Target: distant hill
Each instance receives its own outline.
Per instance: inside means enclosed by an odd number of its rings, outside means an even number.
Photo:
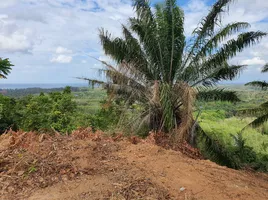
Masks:
[[[60,92],[64,90],[64,87],[56,88],[49,88],[45,89],[43,88],[35,87],[35,88],[17,89],[0,89],[0,94],[10,97],[17,98],[23,97],[29,95],[33,95],[40,94],[41,92],[45,93],[56,92]],[[71,87],[72,92],[77,92],[82,90],[78,87]]]

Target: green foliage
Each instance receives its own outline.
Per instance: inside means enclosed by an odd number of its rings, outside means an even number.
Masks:
[[[240,100],[237,96],[236,92],[232,91],[226,91],[222,89],[213,89],[215,90],[204,91],[200,90],[197,97],[199,99],[197,100],[210,101],[224,101],[235,102],[239,102]]]
[[[36,96],[31,98],[29,102],[27,104],[22,114],[23,114],[21,127],[23,130],[30,131],[47,131],[51,130],[49,117],[52,109],[52,101],[48,96],[44,96],[40,95],[42,96]]]
[[[199,116],[199,121],[203,122],[201,121],[205,120],[212,121],[217,121],[222,120],[226,118],[226,112],[223,110],[206,110],[208,111],[204,111],[202,112],[200,118]]]
[[[10,59],[4,59],[0,58],[0,78],[4,78],[6,79],[8,74],[10,73],[12,65],[13,66],[15,66],[11,64],[9,60]]]
[[[262,125],[268,121],[268,101],[266,101],[266,102],[262,104],[258,107],[256,108],[248,109],[240,111],[240,113],[245,114],[250,114],[258,117],[250,123],[247,127],[250,126],[256,128],[260,127]],[[268,84],[264,81],[254,81],[249,83],[245,84],[247,85],[251,85],[252,86],[261,88],[262,90],[266,90],[268,86]],[[264,73],[268,72],[268,64],[267,64],[263,67],[262,72]]]
[[[102,106],[102,108],[95,114],[90,117],[90,123],[93,130],[101,130],[106,131],[116,126],[118,123],[120,119],[121,111],[120,106],[115,103],[116,102],[109,103],[109,102],[105,100],[101,102]]]
[[[6,96],[16,98],[21,98],[30,95],[37,95],[41,93],[46,93],[57,92],[61,92],[65,89],[63,88],[51,88],[47,89],[35,87],[36,88],[32,88],[16,89],[0,89],[0,93],[1,93]],[[71,91],[74,92],[79,92],[80,88],[76,87],[71,87]]]
[[[17,128],[17,126],[15,120],[17,116],[16,115],[16,100],[11,98],[6,97],[2,95],[0,95],[0,134],[4,132],[6,130],[10,128],[14,129],[15,131]]]
[[[138,118],[134,121],[153,130],[173,132],[174,128],[181,139],[188,138],[193,121],[193,106],[196,96],[207,100],[240,101],[234,92],[219,90],[210,90],[212,86],[223,80],[233,80],[243,70],[245,66],[239,65],[229,65],[228,61],[246,48],[258,42],[267,33],[259,32],[245,32],[245,29],[249,27],[249,24],[244,22],[235,22],[223,27],[220,22],[222,13],[225,12],[231,0],[219,0],[215,2],[207,16],[203,18],[194,31],[190,39],[186,38],[184,34],[184,12],[177,4],[177,0],[167,0],[162,3],[157,4],[153,10],[147,0],[134,0],[133,7],[137,16],[129,18],[129,26],[122,25],[122,37],[114,37],[107,31],[101,28],[99,35],[105,54],[111,57],[115,62],[117,66],[113,66],[101,60],[105,67],[103,71],[107,78],[106,81],[99,81],[87,79],[90,83],[94,83],[103,84],[113,99],[122,99],[127,110],[134,103],[140,104],[143,109]],[[131,123],[135,125],[138,123]]]
[[[73,99],[70,88],[67,87],[62,93],[58,92],[54,92],[47,95],[41,92],[39,96],[27,96],[20,99],[13,99],[8,97],[0,96],[0,104],[1,112],[0,127],[1,133],[9,128],[16,129],[20,128],[26,131],[33,131],[46,132],[57,131],[63,133],[70,132],[76,128],[74,122],[73,115],[75,115],[77,106]]]
[[[200,126],[203,128],[198,131],[203,131],[207,134],[199,134],[199,139],[198,146],[203,154],[208,158],[222,165],[237,169],[245,167],[250,167],[255,169],[264,171],[266,170],[267,160],[265,157],[268,156],[268,149],[265,147],[268,146],[268,136],[264,135],[260,132],[251,128],[245,129],[241,134],[241,131],[245,125],[249,123],[252,119],[248,118],[244,119],[234,118],[224,119],[219,115],[212,111],[208,112],[205,112],[205,116],[201,117]],[[211,112],[212,116],[208,116]]]
[[[32,97],[26,106],[26,109],[24,110],[24,114],[22,122],[22,129],[26,130],[43,131],[48,131],[55,130],[62,133],[69,132],[74,128],[71,124],[72,115],[76,112],[76,104],[73,100],[73,95],[72,97],[70,88],[66,88],[62,93],[57,92],[51,93],[48,95],[40,94],[42,95]]]

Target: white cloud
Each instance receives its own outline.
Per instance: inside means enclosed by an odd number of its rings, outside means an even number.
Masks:
[[[72,60],[73,59],[72,56],[60,55],[57,56],[52,58],[51,61],[53,63],[70,63]]]
[[[12,6],[16,3],[16,0],[0,0],[0,8],[6,8]]]
[[[56,53],[59,54],[71,54],[72,52],[73,51],[66,48],[59,46],[58,48],[57,46]]]
[[[21,27],[14,21],[9,19],[8,15],[1,15],[0,18],[0,51],[9,52],[30,52],[37,41],[39,40],[32,29],[25,27]]]
[[[108,58],[104,56],[98,36],[98,28],[103,27],[107,30],[114,36],[121,36],[121,24],[125,24],[129,16],[133,16],[133,10],[131,6],[131,0],[21,0],[0,0],[0,47],[1,57],[8,57],[15,65],[11,74],[5,82],[13,83],[18,80],[23,81],[23,79],[38,82],[40,78],[33,79],[32,77],[47,77],[43,81],[52,82],[58,81],[62,82],[69,81],[68,77],[81,76],[91,76],[92,68],[101,67],[99,62],[85,55],[89,55],[111,62]],[[233,21],[249,21],[253,27],[249,30],[260,30],[268,32],[268,1],[260,0],[238,0],[231,4],[229,15],[224,16],[223,24]],[[185,32],[188,37],[196,26],[207,13],[210,8],[207,4],[210,0],[201,0],[179,1],[178,2],[186,2],[183,8],[185,12]],[[238,54],[234,60],[234,64],[241,64],[242,62],[263,63],[263,61],[268,61],[268,38],[262,40],[260,44],[247,49],[243,52]],[[258,66],[250,68],[250,73],[243,73],[242,78],[249,80],[255,78],[250,74],[253,70],[257,73],[257,69]],[[26,70],[30,74],[35,73],[35,76],[30,76],[26,74]],[[71,63],[68,65],[62,65],[57,63]],[[61,70],[61,78],[56,74]],[[38,66],[43,66],[42,71]],[[82,64],[85,60],[88,64]],[[55,75],[51,75],[51,71],[53,71]],[[165,0],[156,0],[162,2]],[[30,52],[33,54],[24,54]],[[24,66],[31,66],[27,68]]]
[[[253,57],[255,58],[244,60],[243,60],[241,64],[244,65],[265,65],[266,61],[265,63],[265,60],[263,60],[259,57]]]
[[[86,64],[88,62],[86,60],[82,60],[81,62],[82,64]]]
[[[201,20],[205,15],[209,9],[209,8],[205,3],[204,1],[198,0],[192,0],[184,7],[183,7],[185,14],[185,32],[186,36],[191,36],[192,33]]]

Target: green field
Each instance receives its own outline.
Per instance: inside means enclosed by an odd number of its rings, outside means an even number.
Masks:
[[[79,111],[83,113],[93,114],[97,112],[100,108],[100,102],[107,96],[105,90],[101,88],[92,89],[90,88],[80,88],[80,91],[76,92],[73,92],[73,93],[75,97],[75,102],[77,103]]]
[[[227,102],[197,102],[195,116],[199,112],[201,113],[198,119],[199,123],[203,130],[207,133],[214,139],[218,141],[222,144],[227,147],[231,147],[235,145],[235,141],[234,137],[237,137],[237,134],[252,121],[254,120],[254,117],[239,116],[238,111],[248,108],[254,108],[268,100],[268,92],[246,87],[242,85],[227,85],[222,87],[232,90],[236,91],[242,101],[235,104]],[[246,145],[253,148],[253,149],[259,156],[268,155],[268,122],[258,129],[247,128],[242,132],[242,136],[245,141]]]

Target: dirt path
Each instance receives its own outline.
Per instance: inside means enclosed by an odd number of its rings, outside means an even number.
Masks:
[[[268,175],[238,171],[219,166],[209,161],[194,160],[186,157],[179,152],[163,149],[147,142],[142,142],[135,145],[127,141],[117,141],[97,135],[85,136],[85,134],[78,134],[71,137],[59,137],[38,136],[32,133],[25,134],[21,133],[17,134],[0,136],[0,199],[59,200],[73,200],[86,199],[90,200],[105,199],[121,200],[140,199],[152,200],[156,199],[163,200],[168,199],[181,200],[226,200],[230,199],[235,200],[268,200]]]

